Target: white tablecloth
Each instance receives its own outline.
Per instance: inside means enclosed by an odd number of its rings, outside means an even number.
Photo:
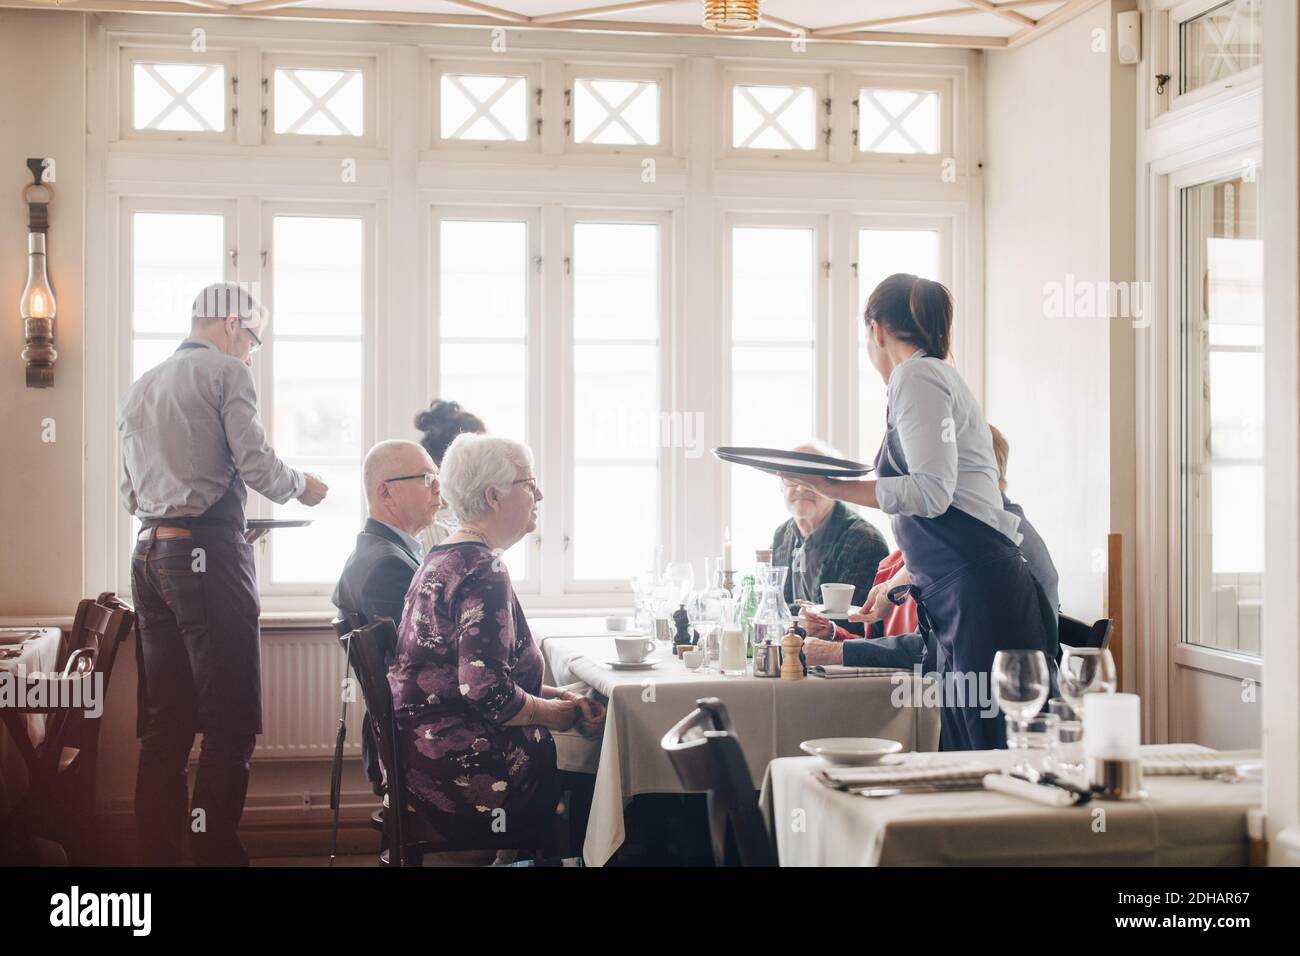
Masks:
[[[808,678],[793,682],[770,678],[732,677],[688,671],[680,661],[660,653],[661,664],[647,671],[614,671],[601,662],[614,656],[613,640],[607,636],[569,637],[552,636],[542,643],[550,683],[584,682],[609,700],[609,711],[602,740],[592,741],[571,733],[555,735],[561,769],[596,773],[595,790],[583,853],[587,865],[597,866],[606,863],[625,839],[623,805],[638,793],[683,793],[675,772],[659,744],[664,734],[694,708],[697,698],[716,696],[727,705],[757,789],[763,770],[773,758],[798,754],[801,740],[832,736],[878,736],[900,741],[906,751],[937,749],[940,722],[935,708],[897,707],[891,701],[896,680],[916,680],[910,675],[833,679]]]
[[[0,647],[18,647],[23,652],[18,657],[0,660],[0,669],[18,675],[32,676],[51,672],[56,667],[61,632],[59,628],[42,628],[42,634],[19,645],[0,645]],[[27,774],[26,767],[7,728],[0,724],[0,813],[4,813],[16,803],[27,786]],[[23,719],[31,742],[35,747],[43,741],[46,719],[44,715],[25,715]]]
[[[776,841],[782,866],[983,865],[1239,866],[1248,864],[1247,811],[1262,804],[1259,783],[1226,783],[1198,777],[1147,776],[1143,782],[1150,799],[1132,802],[1094,801],[1078,807],[1052,808],[988,790],[870,798],[832,790],[815,780],[815,771],[825,766],[818,757],[776,759],[769,765],[760,798]],[[1006,751],[972,753],[971,758],[1000,764],[1010,758]],[[1144,752],[1158,752],[1170,745],[1143,748]]]

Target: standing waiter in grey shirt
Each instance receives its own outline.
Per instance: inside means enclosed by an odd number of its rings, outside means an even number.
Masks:
[[[256,734],[261,732],[259,597],[252,547],[244,538],[247,485],[278,504],[294,498],[311,507],[322,502],[328,489],[317,477],[288,468],[269,446],[257,414],[250,355],[260,347],[264,327],[261,309],[249,293],[232,282],[207,286],[194,301],[190,334],[173,355],[135,381],[120,402],[118,419],[123,465],[121,493],[125,508],[143,523],[132,559],[132,582],[139,624],[137,659],[139,672],[138,725],[141,747],[136,786],[136,825],[143,862],[160,866],[180,863],[185,832],[191,831],[194,860],[201,865],[247,865],[248,859],[238,835]],[[192,805],[187,802],[187,762],[196,732],[203,735]]]

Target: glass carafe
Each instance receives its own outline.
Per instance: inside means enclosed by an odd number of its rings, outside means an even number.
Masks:
[[[755,646],[768,641],[775,645],[779,644],[793,618],[784,598],[784,588],[788,567],[767,567],[757,568],[757,586],[759,590],[759,604],[751,625],[752,641]]]

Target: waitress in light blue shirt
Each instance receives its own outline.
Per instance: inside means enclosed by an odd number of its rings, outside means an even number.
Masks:
[[[869,297],[864,316],[870,361],[888,386],[887,430],[876,458],[876,480],[818,479],[816,489],[828,496],[876,508],[891,516],[892,529],[920,597],[933,621],[937,643],[934,665],[942,686],[941,748],[948,751],[1005,748],[1005,721],[991,700],[991,668],[997,650],[1022,648],[1042,650],[1050,662],[1054,659],[1056,635],[1048,623],[1051,615],[1020,552],[1019,517],[1004,509],[989,428],[979,405],[956,369],[949,362],[953,309],[951,294],[941,283],[897,273],[881,282]],[[808,663],[853,662],[853,640],[838,646],[813,640],[808,647]]]

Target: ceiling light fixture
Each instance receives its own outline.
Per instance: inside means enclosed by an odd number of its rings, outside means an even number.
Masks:
[[[703,0],[703,26],[716,32],[735,33],[750,31],[758,28],[760,19],[760,0]]]

